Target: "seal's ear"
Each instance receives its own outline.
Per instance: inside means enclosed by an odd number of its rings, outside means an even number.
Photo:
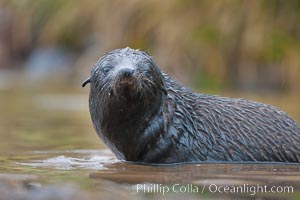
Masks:
[[[86,84],[90,83],[91,77],[89,77],[82,83],[82,87],[85,87]]]
[[[159,71],[158,72],[160,75],[159,86],[159,90],[161,90],[167,97],[168,93],[167,90],[166,90],[164,77],[160,71],[159,70],[157,66],[156,67],[155,69]]]
[[[167,97],[168,93],[166,89],[165,84],[163,77],[163,76],[160,77],[162,78],[159,85],[159,90],[161,90]]]
[[[166,88],[164,86],[160,86],[159,88],[167,97],[168,94]]]

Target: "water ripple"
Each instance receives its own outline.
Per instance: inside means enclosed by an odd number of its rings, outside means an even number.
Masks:
[[[36,167],[53,168],[51,169],[66,170],[83,169],[92,170],[90,169],[97,170],[106,169],[104,165],[106,164],[110,164],[118,162],[118,161],[109,151],[105,150],[71,150],[67,151],[45,151],[33,152],[36,154],[47,154],[51,155],[51,157],[44,159],[35,160],[31,160],[27,162],[17,162],[17,164],[25,166]],[[58,154],[60,155],[53,156],[53,154]],[[73,155],[67,155],[71,153]]]

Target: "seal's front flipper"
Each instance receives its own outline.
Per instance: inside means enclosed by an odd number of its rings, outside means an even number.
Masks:
[[[82,83],[82,87],[85,87],[86,84],[90,83],[91,77],[89,77]]]

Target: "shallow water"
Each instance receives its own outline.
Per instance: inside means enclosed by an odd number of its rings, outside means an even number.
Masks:
[[[13,89],[0,91],[0,139],[0,199],[63,199],[164,199],[300,199],[300,165],[288,165],[272,163],[264,164],[224,164],[210,163],[164,166],[145,166],[118,161],[113,155],[100,141],[93,130],[88,111],[88,94],[81,91],[66,91],[54,89],[48,91],[44,90],[29,90],[17,88]],[[297,98],[281,99],[269,97],[267,101],[282,108],[299,121],[300,115]]]

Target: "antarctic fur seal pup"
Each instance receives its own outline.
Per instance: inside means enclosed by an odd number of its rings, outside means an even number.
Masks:
[[[165,73],[161,72],[151,57],[144,52],[128,48],[117,49],[108,53],[98,60],[91,72],[90,76],[82,85],[90,84],[89,108],[92,121],[97,134],[119,159],[128,161],[153,164],[212,161],[257,161],[280,162],[300,162],[300,128],[296,121],[280,110],[272,106],[242,99],[237,99],[194,93],[171,78]]]

